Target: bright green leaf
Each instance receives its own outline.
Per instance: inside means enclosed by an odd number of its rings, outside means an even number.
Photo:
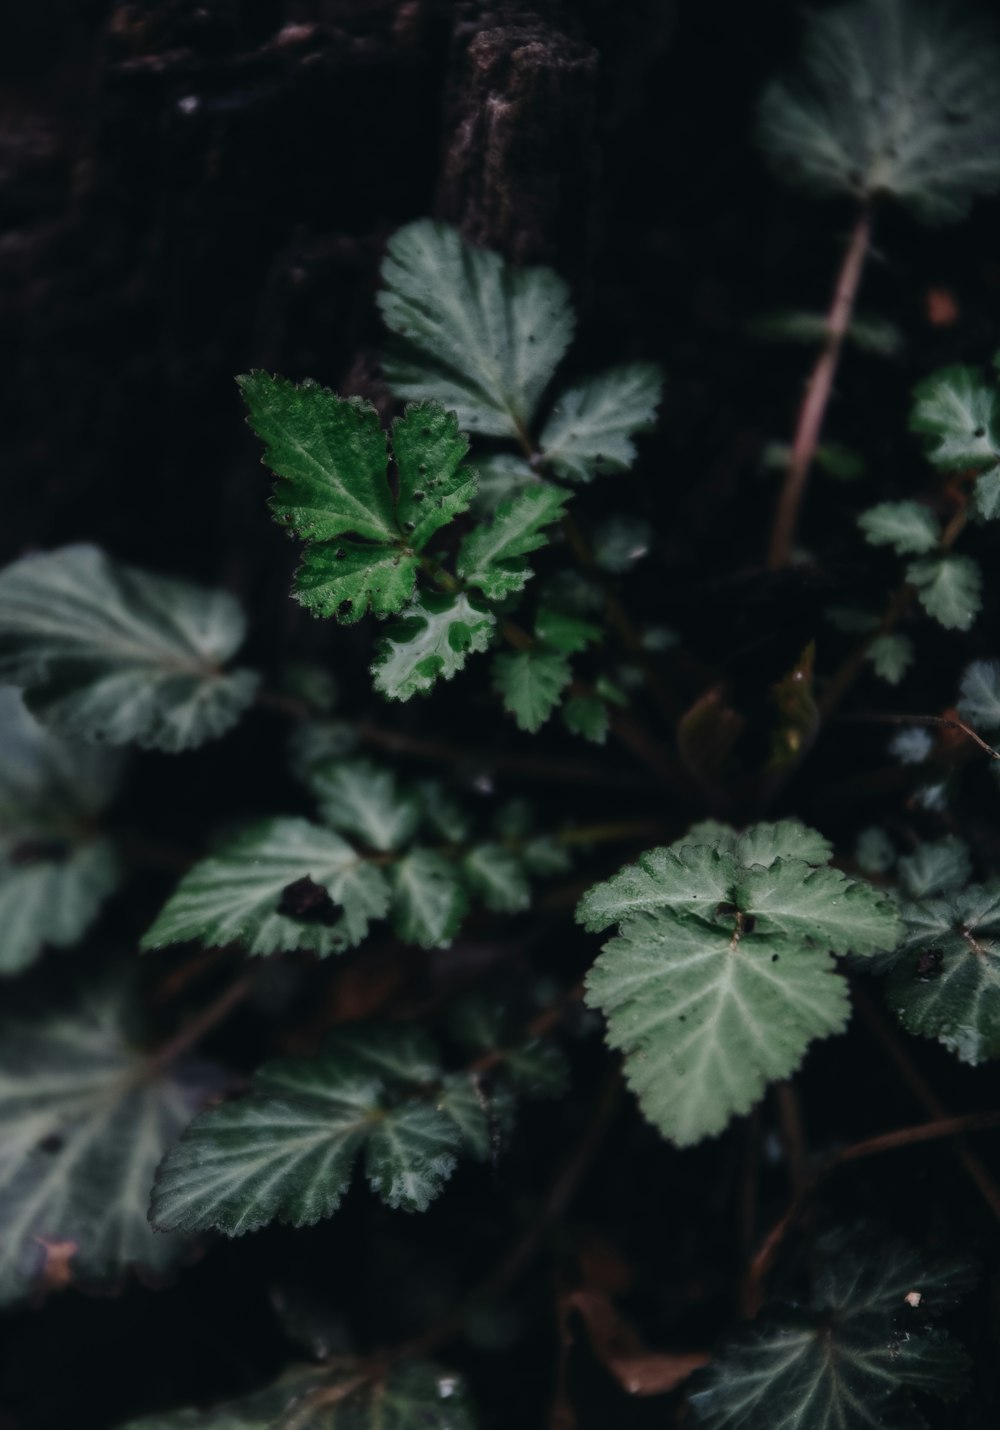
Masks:
[[[392,423],[392,446],[398,472],[398,499],[397,516],[409,546],[419,552],[435,532],[468,509],[475,495],[477,483],[473,472],[462,465],[468,451],[468,441],[459,428],[454,414],[435,403],[426,402],[408,405],[403,417]]]
[[[299,603],[320,617],[336,617],[343,625],[357,622],[370,610],[379,618],[398,613],[412,596],[419,563],[417,556],[406,553],[396,546],[378,546],[346,541],[307,545],[296,573],[293,595]]]

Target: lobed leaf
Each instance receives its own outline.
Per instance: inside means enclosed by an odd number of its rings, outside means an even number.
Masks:
[[[636,457],[634,437],[652,427],[663,389],[663,373],[656,365],[639,363],[616,367],[567,389],[556,401],[539,440],[543,462],[563,479],[589,483],[595,476],[629,470]]]
[[[502,653],[495,658],[493,665],[493,686],[501,696],[505,709],[513,715],[519,728],[530,733],[536,733],[549,717],[558,704],[563,691],[571,683],[572,673],[566,657],[559,652],[533,648]]]
[[[382,365],[392,391],[406,399],[435,399],[456,413],[460,428],[479,434],[519,438],[530,428],[543,394],[571,339],[574,321],[565,284],[547,268],[514,269],[497,254],[470,246],[449,226],[423,220],[399,229],[389,242],[382,272],[384,286],[378,301],[386,324],[399,340]]]
[[[383,873],[337,834],[298,818],[279,818],[265,822],[230,841],[214,855],[197,863],[181,882],[140,943],[145,951],[195,939],[208,947],[239,942],[250,955],[266,955],[303,948],[324,956],[361,943],[372,920],[386,916],[390,889]]]
[[[858,518],[858,524],[870,545],[890,545],[900,555],[920,555],[936,549],[940,539],[939,523],[927,508],[914,501],[881,503],[866,510]]]
[[[490,524],[476,527],[464,537],[459,548],[457,572],[468,585],[478,587],[489,600],[499,600],[522,590],[529,576],[526,557],[547,543],[544,528],[561,519],[569,493],[543,483],[526,489],[500,504]]]
[[[146,1200],[157,1162],[188,1120],[213,1073],[184,1063],[162,1070],[130,1046],[124,1031],[130,1013],[125,998],[105,988],[75,1011],[50,1015],[34,1022],[7,1022],[0,1040],[0,1218],[6,1232],[0,1249],[0,1301],[9,1304],[45,1287],[48,1255],[66,1257],[71,1278],[86,1286],[109,1288],[117,1285],[131,1268],[148,1279],[161,1279],[174,1267],[183,1246],[179,1237],[154,1235],[146,1221]]]
[[[375,688],[387,698],[403,700],[429,692],[439,679],[449,680],[464,667],[468,656],[486,650],[493,637],[496,623],[494,615],[463,592],[452,595],[424,592],[407,608],[381,641],[373,670]]]
[[[93,546],[79,545],[23,558],[0,572],[0,680],[23,688],[30,712],[62,736],[117,745],[134,742],[144,748],[175,752],[192,748],[229,730],[253,699],[259,678],[249,670],[224,671],[223,666],[243,642],[245,620],[235,600],[225,592],[214,592],[117,564]]]
[[[1000,188],[1000,56],[990,28],[956,16],[948,9],[906,0],[857,0],[809,17],[800,76],[771,84],[760,107],[758,136],[778,173],[820,193],[849,193],[863,200],[889,194],[926,222],[961,219],[975,196]]]
[[[468,909],[467,895],[453,863],[433,850],[415,848],[396,863],[392,869],[393,899],[392,922],[396,932],[402,940],[427,948],[446,947],[451,941]]]
[[[949,553],[936,557],[925,557],[911,563],[906,570],[907,580],[916,588],[919,601],[930,616],[947,629],[969,630],[980,609],[982,581],[980,569],[976,562],[968,557]]]
[[[151,1223],[161,1229],[218,1230],[235,1237],[276,1220],[295,1226],[311,1225],[335,1212],[346,1192],[357,1158],[364,1152],[366,1177],[371,1187],[389,1207],[424,1211],[454,1170],[460,1135],[454,1123],[425,1101],[399,1096],[420,1087],[410,1081],[404,1049],[401,1069],[384,1060],[369,1068],[358,1061],[356,1040],[342,1048],[335,1035],[319,1058],[281,1060],[266,1064],[255,1074],[249,1094],[198,1115],[157,1172],[150,1211]]]
[[[0,977],[18,973],[35,961],[45,946],[70,947],[84,935],[104,902],[120,883],[120,864],[111,843],[94,831],[94,820],[115,793],[121,767],[117,754],[94,746],[69,744],[54,737],[29,715],[17,690],[0,686],[0,929]]]
[[[969,1287],[968,1268],[952,1260],[924,1258],[896,1242],[856,1248],[828,1241],[820,1249],[823,1259],[814,1292],[807,1306],[779,1307],[715,1356],[690,1402],[696,1424],[715,1430],[905,1430],[917,1423],[908,1397],[912,1390],[951,1401],[964,1389],[967,1360],[960,1347],[931,1322],[934,1314]]]
[[[721,825],[693,829],[687,837],[713,840],[654,850],[586,895],[578,907],[578,921],[595,930],[617,921],[621,934],[607,943],[587,978],[587,1000],[608,1018],[608,1042],[625,1053],[625,1075],[647,1117],[672,1141],[685,1146],[721,1131],[734,1114],[749,1111],[770,1080],[791,1075],[811,1042],[844,1028],[850,1011],[845,983],[836,974],[832,953],[870,954],[896,945],[901,931],[893,903],[873,888],[805,860],[825,863],[831,852],[825,839],[791,820],[752,828],[741,836]],[[799,847],[805,859],[787,857],[788,848]]]
[[[410,840],[418,827],[420,816],[419,802],[412,794],[400,789],[394,772],[379,767],[364,759],[329,761],[311,770],[308,781],[324,819],[334,829],[356,837],[375,850],[384,851],[398,850]]]

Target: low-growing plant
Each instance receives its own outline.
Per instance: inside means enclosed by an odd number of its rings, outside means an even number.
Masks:
[[[434,1202],[468,1229],[489,1184],[503,1192],[442,1283],[418,1297],[403,1254],[381,1294],[400,1309],[349,1324],[337,1266],[277,1299],[285,1334],[312,1356],[208,1409],[149,1406],[134,1428],[462,1430],[497,1423],[450,1364],[463,1340],[497,1356],[536,1327],[514,1293],[599,1156],[620,1158],[623,1181],[696,1175],[698,1152],[651,1160],[654,1146],[750,1145],[743,1172],[744,1239],[728,1311],[649,1352],[591,1267],[558,1293],[563,1338],[576,1315],[623,1394],[672,1395],[694,1424],[725,1430],[857,1430],[914,1426],[928,1397],[951,1401],[966,1389],[966,1356],[936,1319],[977,1283],[974,1242],[924,1251],[854,1222],[887,1219],[876,1195],[838,1219],[828,1181],[851,1163],[1000,1123],[992,1110],[953,1115],[913,1062],[926,1039],[967,1065],[1000,1058],[1000,886],[983,820],[965,821],[957,796],[1000,759],[1000,661],[978,619],[1000,505],[1000,399],[994,378],[966,363],[923,375],[906,411],[883,414],[895,466],[876,483],[862,454],[821,440],[844,343],[897,352],[903,336],[854,308],[879,206],[895,201],[920,222],[954,221],[1000,183],[1000,48],[962,16],[897,0],[857,0],[810,20],[803,67],[764,95],[759,142],[783,176],[856,204],[857,216],[828,315],[786,314],[757,330],[820,346],[791,444],[766,454],[783,476],[766,557],[772,570],[818,562],[804,499],[813,466],[846,477],[837,540],[852,551],[818,634],[748,710],[703,650],[683,651],[662,605],[633,607],[630,575],[659,544],[630,494],[665,477],[642,457],[671,375],[642,360],[577,375],[570,289],[548,268],[518,268],[430,219],[406,224],[388,240],[377,301],[388,334],[376,402],[256,369],[238,379],[246,414],[274,480],[269,509],[300,555],[291,598],[338,633],[319,648],[305,619],[274,650],[251,636],[235,597],[126,564],[86,543],[23,557],[0,573],[0,969],[15,994],[0,1045],[0,1298],[22,1309],[67,1287],[114,1290],[132,1273],[155,1285],[262,1227],[310,1228],[367,1199],[399,1242]],[[248,797],[262,768],[281,767],[284,799],[250,797],[167,849],[128,798],[127,746],[151,760],[214,746],[241,726]],[[826,1077],[858,1054],[844,1034],[856,1005],[924,1108],[924,1120],[885,1130],[846,1108],[838,1137],[808,1148],[798,1074],[824,1040]],[[857,768],[858,799],[799,802],[802,766],[822,764],[827,740],[890,726],[888,768]],[[906,709],[907,675],[924,661],[935,624],[949,633],[964,671],[931,711]],[[788,1170],[789,1198],[767,1226],[754,1208],[760,1155]],[[1000,1212],[1000,1190],[975,1150],[955,1144],[974,1191]],[[572,815],[524,796],[536,777],[576,789]],[[483,1264],[482,1238],[507,1241],[494,1266]],[[538,1178],[518,1152],[526,1120]]]

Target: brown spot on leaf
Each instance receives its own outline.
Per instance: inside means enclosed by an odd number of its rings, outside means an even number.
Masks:
[[[42,1247],[45,1255],[40,1277],[40,1288],[49,1291],[65,1288],[72,1282],[72,1259],[78,1250],[78,1243],[72,1240],[51,1241],[36,1236],[35,1241]]]

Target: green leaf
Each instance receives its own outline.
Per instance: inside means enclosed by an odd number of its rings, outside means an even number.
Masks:
[[[193,939],[209,947],[239,942],[250,955],[266,955],[303,948],[324,956],[361,943],[372,921],[386,915],[390,891],[384,874],[337,834],[296,817],[269,820],[226,844],[216,854],[197,863],[184,878],[140,943],[145,951]]]
[[[492,640],[496,623],[493,614],[477,604],[464,591],[451,595],[424,591],[382,638],[373,671],[375,688],[387,698],[403,700],[431,691],[438,679],[449,680],[464,667],[468,656],[485,650]]]
[[[121,881],[121,865],[110,842],[97,839],[84,842],[54,858],[42,858],[14,867],[6,860],[0,862],[0,928],[4,929],[0,947],[0,976],[14,975],[33,964],[45,947],[70,948],[82,938],[105,902]]]
[[[400,939],[427,948],[446,947],[450,943],[468,908],[467,896],[454,866],[448,859],[430,850],[417,848],[398,861],[392,869],[393,891],[393,926]]]
[[[525,459],[515,454],[501,451],[478,456],[475,463],[478,480],[478,486],[474,505],[477,515],[484,517],[490,516],[503,501],[517,494],[526,487],[546,485]]]
[[[540,729],[558,704],[563,691],[571,681],[572,674],[568,661],[559,653],[534,648],[502,653],[495,658],[493,666],[493,686],[502,697],[505,709],[513,715],[520,729],[532,733]]]
[[[392,429],[392,445],[398,472],[397,516],[410,548],[421,551],[433,534],[470,507],[478,485],[474,473],[462,464],[468,452],[468,440],[459,428],[454,414],[432,401],[408,405],[403,417],[394,421]]]
[[[94,546],[78,545],[23,558],[0,572],[0,681],[22,687],[30,711],[62,736],[117,745],[133,742],[145,748],[174,752],[192,748],[229,730],[253,699],[259,678],[247,669],[227,672],[221,668],[243,642],[244,620],[238,604],[227,592],[213,592],[114,563]]]
[[[128,1044],[124,1031],[130,1012],[123,997],[105,989],[73,1012],[52,1014],[36,1021],[7,1023],[0,1038],[0,1219],[5,1231],[0,1253],[0,1303],[16,1301],[43,1287],[48,1245],[69,1251],[71,1278],[85,1286],[112,1288],[133,1268],[146,1279],[162,1279],[173,1267],[182,1248],[178,1237],[154,1235],[146,1221],[147,1198],[157,1161],[190,1117],[209,1071],[180,1063],[163,1071]]]
[[[501,504],[490,524],[476,527],[464,537],[459,548],[457,571],[467,584],[478,587],[491,600],[499,600],[522,589],[530,574],[527,568],[527,556],[549,542],[543,529],[562,518],[568,492],[541,483],[525,490]]]
[[[375,406],[358,398],[342,398],[309,379],[298,385],[283,377],[257,370],[237,379],[249,412],[248,422],[265,445],[263,461],[279,478],[270,504],[276,519],[312,541],[323,541],[349,534],[379,542],[394,541],[399,534],[387,477],[387,440]]]
[[[392,447],[398,471],[398,492],[395,500],[389,482],[387,440],[375,407],[356,398],[341,398],[312,382],[297,385],[256,371],[240,381],[252,425],[265,443],[265,460],[279,479],[271,506],[278,521],[296,530],[308,542],[292,593],[300,603],[322,616],[335,616],[347,623],[359,620],[369,608],[379,617],[398,612],[412,595],[420,551],[435,532],[469,507],[476,488],[475,475],[461,464],[469,448],[454,415],[431,401],[411,405],[393,425]]]
[[[607,943],[587,979],[587,1001],[607,1015],[609,1044],[625,1053],[625,1075],[647,1117],[677,1145],[688,1145],[721,1131],[734,1114],[749,1111],[770,1080],[787,1077],[798,1067],[811,1041],[842,1030],[849,1016],[847,989],[836,971],[832,953],[867,954],[896,945],[900,930],[893,903],[868,886],[783,853],[797,832],[793,821],[754,828],[741,837],[720,832],[717,848],[697,844],[656,850],[584,896],[577,919],[593,930],[618,921],[621,935]],[[830,846],[803,828],[802,848],[813,858],[826,860]]]
[[[967,1360],[960,1347],[932,1324],[932,1317],[970,1285],[967,1267],[954,1261],[922,1257],[905,1246],[882,1239],[877,1246],[851,1247],[839,1239],[820,1246],[821,1270],[809,1304],[777,1308],[715,1355],[703,1379],[704,1387],[689,1398],[696,1424],[715,1430],[899,1430],[914,1426],[908,1392],[917,1391],[952,1400],[964,1389]]]
[[[385,1058],[371,1070],[358,1062],[356,1039],[342,1047],[335,1036],[319,1058],[281,1060],[266,1064],[255,1074],[248,1094],[199,1115],[164,1160],[156,1176],[150,1211],[151,1224],[160,1229],[193,1231],[216,1229],[233,1236],[256,1230],[276,1219],[297,1227],[313,1224],[336,1211],[349,1185],[356,1160],[363,1151],[368,1184],[389,1207],[424,1211],[454,1170],[459,1134],[454,1124],[426,1101],[406,1096],[420,1085],[411,1083],[407,1066],[409,1050],[404,1042],[401,1069]]]
[[[309,784],[325,821],[335,829],[355,837],[372,848],[381,851],[398,850],[408,842],[416,830],[420,816],[419,803],[412,794],[400,790],[395,774],[364,759],[330,762],[310,771]]]
[[[663,376],[660,368],[651,364],[632,364],[613,368],[568,389],[557,399],[540,438],[543,461],[563,479],[586,482],[599,475],[624,471],[632,467],[636,454],[633,436],[652,427],[662,394]]]
[[[597,744],[605,744],[610,722],[607,707],[604,701],[597,696],[572,696],[564,703],[561,710],[562,718],[566,727],[571,733],[579,735]]]
[[[917,590],[918,598],[928,614],[947,629],[969,630],[980,608],[982,580],[979,565],[967,556],[947,554],[939,557],[927,557],[913,562],[907,567],[906,578]]]
[[[542,644],[565,654],[577,653],[585,649],[587,645],[601,638],[601,628],[574,615],[543,606],[537,612],[534,631],[536,639]]]
[[[972,866],[969,848],[960,840],[950,836],[938,841],[921,844],[915,852],[900,858],[898,865],[900,882],[905,893],[912,899],[922,899],[930,896],[954,892],[965,886],[971,876]]]
[[[473,847],[462,859],[462,870],[470,886],[482,899],[487,908],[493,911],[512,913],[522,911],[530,906],[531,898],[530,887],[521,862],[513,852],[501,844],[488,843]]]
[[[35,961],[45,946],[70,947],[84,935],[104,902],[120,882],[120,864],[110,843],[95,833],[92,823],[116,790],[121,764],[116,754],[93,746],[68,744],[53,737],[28,714],[18,691],[0,686],[0,929],[0,977],[17,973]]]
[[[905,1027],[912,1033],[938,1040],[961,1060],[974,1065],[1000,1055],[1000,883],[972,887],[906,907],[907,939],[887,981],[887,1000]]]
[[[961,679],[958,706],[958,711],[961,718],[982,730],[990,731],[1000,729],[1000,662],[983,660],[974,662],[967,667]]]
[[[461,1379],[428,1362],[408,1360],[396,1364],[382,1377],[373,1376],[363,1364],[354,1365],[341,1358],[333,1365],[295,1368],[269,1387],[204,1413],[194,1409],[183,1409],[130,1422],[123,1430],[392,1430],[475,1430],[475,1419]]]
[[[417,556],[404,552],[397,546],[377,546],[341,541],[307,545],[296,573],[293,595],[299,603],[320,617],[335,617],[343,624],[354,624],[370,610],[380,619],[400,611],[412,595],[419,563]]]
[[[870,545],[890,545],[900,555],[914,554],[921,555],[935,549],[940,539],[939,524],[929,509],[913,501],[881,503],[866,510],[858,518],[858,524]]]
[[[935,372],[915,388],[910,427],[927,438],[927,456],[934,465],[945,471],[995,467],[1000,460],[1000,401],[995,385],[986,382],[980,370],[970,366],[952,366]]]
[[[894,685],[899,683],[911,665],[915,654],[913,644],[909,637],[894,633],[876,636],[867,648],[867,658],[871,663],[877,675],[888,683]]]
[[[855,860],[862,872],[869,875],[887,873],[896,862],[896,850],[890,837],[884,830],[876,826],[871,826],[861,831],[858,837],[855,852]]]
[[[384,285],[378,299],[385,323],[400,341],[382,364],[393,392],[407,399],[433,398],[455,412],[461,428],[478,434],[520,438],[529,429],[542,396],[571,339],[574,321],[566,286],[550,269],[513,269],[495,253],[471,247],[452,228],[425,220],[404,227],[391,238],[382,270]]]
[[[862,200],[889,194],[927,223],[961,219],[975,196],[1000,187],[1000,59],[990,28],[956,16],[951,10],[913,4],[911,0],[857,0],[809,17],[801,72],[789,81],[775,81],[766,92],[760,109],[758,137],[777,173],[818,193],[849,193]]]

